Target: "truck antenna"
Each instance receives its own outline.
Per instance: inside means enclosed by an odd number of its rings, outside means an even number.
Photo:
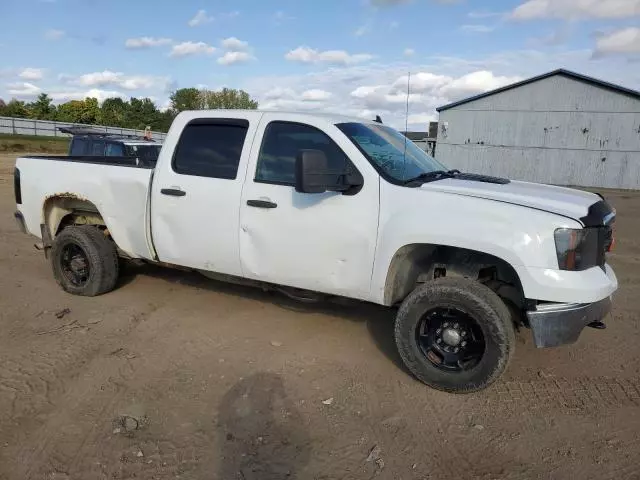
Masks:
[[[407,83],[406,105],[405,114],[405,120],[404,145],[403,160],[402,179],[404,179],[406,160],[406,154],[408,138],[408,119],[409,111],[410,89],[410,82],[411,74],[412,73],[408,72]]]

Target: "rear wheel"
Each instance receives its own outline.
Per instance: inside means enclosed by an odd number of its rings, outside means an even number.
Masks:
[[[492,290],[476,281],[462,278],[444,278],[431,281],[416,288],[405,300],[398,311],[395,328],[395,339],[400,354],[406,366],[422,382],[437,389],[457,393],[473,392],[487,387],[497,379],[507,367],[515,347],[515,335],[509,311],[503,301]]]
[[[119,271],[119,264],[117,252],[114,242],[107,237],[102,230],[94,226],[68,226],[54,240],[51,250],[51,263],[55,279],[64,290],[75,295],[92,296],[100,295],[112,290],[117,282]]]

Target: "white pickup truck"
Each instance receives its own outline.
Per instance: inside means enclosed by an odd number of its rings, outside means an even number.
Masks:
[[[531,328],[536,346],[543,347],[573,343],[586,325],[602,329],[618,282],[604,255],[612,248],[615,211],[599,195],[581,191],[450,171],[391,128],[379,123],[333,115],[256,111],[215,111],[182,112],[174,121],[154,168],[132,162],[73,157],[18,157],[15,172],[16,217],[24,231],[40,238],[58,283],[69,293],[92,296],[106,293],[116,286],[120,256],[190,268],[210,275],[272,287],[306,299],[343,296],[398,308],[394,336],[401,358],[416,378],[433,387],[452,392],[470,392],[486,387],[503,373],[515,349],[514,331],[522,327]]]

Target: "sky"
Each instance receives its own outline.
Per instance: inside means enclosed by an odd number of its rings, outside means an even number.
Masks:
[[[428,121],[437,119],[436,107],[561,67],[640,91],[640,0],[193,0],[0,0],[0,98],[29,100],[46,91],[56,103],[87,97],[150,97],[160,108],[167,108],[170,91],[184,87],[245,89],[265,109],[326,111],[372,119],[377,115],[394,127],[426,130]]]

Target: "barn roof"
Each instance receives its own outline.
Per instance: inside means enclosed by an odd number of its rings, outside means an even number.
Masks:
[[[564,69],[559,69],[515,83],[471,97],[439,107],[435,110],[439,112],[470,102],[506,91],[557,75],[561,75],[567,77],[586,83],[603,88],[635,98],[640,100],[640,92],[635,90],[630,89],[611,83]]]

